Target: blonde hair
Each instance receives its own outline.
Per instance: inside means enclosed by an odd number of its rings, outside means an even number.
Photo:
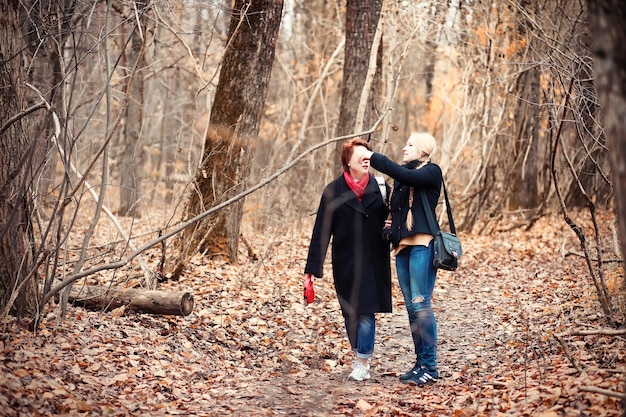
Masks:
[[[430,133],[424,132],[413,132],[408,139],[420,152],[420,161],[424,162],[429,161],[432,155],[436,149],[436,142],[434,137]]]
[[[430,161],[432,155],[436,149],[436,142],[434,138],[430,133],[424,132],[413,132],[409,137],[408,141],[420,151],[420,156],[418,160],[422,163],[415,168],[420,168],[425,163]],[[413,226],[413,219],[412,208],[414,201],[414,187],[411,187],[409,193],[409,208],[407,214],[406,224],[407,230],[412,230]]]
[[[406,226],[408,231],[412,230],[413,226],[413,217],[412,208],[414,197],[414,187],[411,187],[409,191],[409,207],[407,213]]]

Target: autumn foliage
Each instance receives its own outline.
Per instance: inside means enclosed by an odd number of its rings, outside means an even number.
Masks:
[[[466,252],[457,273],[439,272],[434,301],[440,332],[439,362],[442,379],[431,387],[419,388],[404,385],[396,377],[412,365],[411,341],[398,287],[394,286],[394,313],[380,316],[375,354],[372,364],[372,380],[361,384],[346,381],[352,359],[330,278],[316,281],[316,302],[305,306],[302,294],[303,270],[311,224],[305,222],[297,227],[273,229],[259,235],[244,218],[244,236],[254,243],[255,260],[240,250],[240,265],[196,256],[178,281],[164,283],[160,289],[192,291],[196,302],[193,313],[187,317],[155,316],[119,310],[103,313],[70,306],[67,319],[59,323],[57,311],[50,305],[36,335],[28,328],[30,323],[9,318],[3,323],[0,345],[0,408],[6,416],[65,415],[173,415],[408,416],[567,416],[571,415],[620,416],[620,399],[597,391],[623,392],[623,373],[626,359],[624,333],[602,334],[607,326],[593,301],[593,292],[573,234],[558,217],[541,220],[527,233],[517,228],[491,236],[461,235]],[[610,268],[617,276],[624,272],[615,264]]]

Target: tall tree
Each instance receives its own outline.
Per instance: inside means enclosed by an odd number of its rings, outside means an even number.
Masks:
[[[374,54],[372,50],[381,15],[383,0],[369,0],[365,1],[353,0],[347,0],[346,4],[345,35],[345,48],[340,110],[336,134],[341,136],[353,133],[361,127],[369,128],[377,118],[376,110],[381,96],[382,80],[382,39]],[[363,89],[367,87],[368,70],[370,67],[370,59],[373,55],[376,60],[376,69],[368,91],[364,93]],[[362,120],[358,120],[358,110],[360,105],[365,105],[365,111]],[[335,165],[338,171],[340,164],[339,158],[335,158]],[[338,155],[342,143],[337,143],[337,153]],[[366,102],[362,104],[362,97]]]
[[[604,125],[612,168],[615,192],[616,210],[619,228],[622,255],[626,254],[626,115],[626,3],[621,0],[587,0],[592,40],[592,49],[595,55],[594,68],[597,88],[603,108]],[[626,277],[624,283],[626,289]]]
[[[595,55],[594,68],[596,75],[596,84],[601,103],[604,108],[603,116],[610,158],[613,169],[613,182],[615,186],[615,198],[617,219],[622,255],[622,259],[626,253],[626,155],[624,151],[626,147],[626,125],[623,120],[626,113],[626,49],[626,33],[624,29],[626,22],[626,3],[620,0],[588,0],[590,26],[591,30],[592,48]],[[626,401],[622,400],[622,416],[626,417]],[[626,291],[626,276],[624,276],[623,291]]]
[[[68,22],[73,11],[73,4],[46,1],[24,2],[0,0],[0,12],[2,27],[0,34],[0,106],[3,110],[0,114],[0,223],[0,316],[10,311],[22,316],[37,309],[37,285],[35,281],[37,264],[32,217],[34,206],[36,177],[43,168],[48,130],[51,124],[45,110],[45,102],[54,103],[58,84],[58,52],[61,48]]]
[[[431,7],[432,13],[428,22],[428,35],[424,42],[425,54],[424,76],[425,90],[424,104],[428,109],[433,92],[433,83],[435,75],[435,65],[437,61],[437,54],[440,46],[438,41],[441,28],[444,27],[445,15],[445,10],[448,5],[444,2],[434,1]]]
[[[541,206],[538,183],[540,176],[538,175],[541,167],[539,111],[540,105],[540,72],[532,65],[528,65],[519,74],[515,91],[518,98],[513,104],[517,116],[513,122],[514,137],[512,149],[508,156],[510,160],[504,160],[509,170],[506,177],[511,190],[508,207],[513,210],[520,209],[534,210]],[[536,45],[529,29],[532,24],[532,19],[528,18],[526,14],[536,15],[536,7],[531,0],[522,0],[516,15],[515,23],[517,30],[516,37],[512,39],[510,48],[515,50],[515,57],[517,62],[526,62],[529,54],[528,50],[539,49],[545,45]],[[528,49],[519,45],[529,45]]]
[[[186,213],[188,219],[242,191],[246,186],[253,154],[252,141],[258,134],[274,57],[282,15],[283,0],[262,0],[251,2],[236,0],[233,8],[227,45],[221,65],[219,80],[210,116],[210,126],[207,132],[201,166],[195,178],[195,189],[191,192]],[[181,252],[172,273],[174,277],[180,274],[189,257],[198,252],[208,255],[224,255],[232,262],[236,262],[243,200],[240,200],[210,218],[200,221],[180,235]]]
[[[0,163],[0,307],[5,308],[14,294],[14,290],[20,287],[27,278],[31,263],[30,241],[32,233],[30,217],[30,203],[26,191],[31,178],[27,169],[37,147],[31,140],[23,119],[28,114],[26,96],[23,86],[27,78],[19,56],[23,47],[19,12],[12,1],[3,0],[0,4],[0,13],[3,17],[3,28],[0,33],[0,105],[3,110],[0,114],[0,159],[4,162]],[[26,305],[28,300],[34,299],[34,293],[22,292],[22,305]],[[22,109],[18,112],[5,111],[9,109]]]
[[[148,34],[146,25],[147,19],[145,15],[149,1],[134,1],[138,15],[135,26],[130,35],[130,49],[123,54],[126,59],[126,80],[125,91],[130,97],[126,111],[122,148],[120,158],[120,202],[119,213],[123,215],[139,216],[139,211],[137,206],[141,193],[140,187],[143,174],[143,163],[145,159],[143,147],[140,141],[143,129],[144,87],[145,47]]]

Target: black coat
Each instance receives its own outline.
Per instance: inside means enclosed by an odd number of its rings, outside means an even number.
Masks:
[[[392,311],[391,292],[390,251],[389,244],[382,238],[382,231],[388,212],[376,180],[371,174],[361,203],[349,186],[342,175],[326,186],[321,199],[311,239],[305,271],[317,277],[323,277],[323,266],[328,246],[332,237],[331,261],[333,272],[333,280],[343,315],[366,314]]]
[[[404,165],[400,165],[390,160],[382,154],[374,153],[370,160],[371,167],[395,179],[390,204],[392,215],[392,226],[385,235],[395,249],[401,239],[419,233],[433,234],[429,227],[420,194],[421,191],[426,194],[433,217],[437,217],[435,211],[440,195],[443,178],[441,169],[437,164],[429,163],[419,169],[414,169],[420,161],[412,161]],[[411,230],[407,230],[406,223],[409,207],[409,194],[412,187],[414,191],[413,204],[411,209],[414,222]]]

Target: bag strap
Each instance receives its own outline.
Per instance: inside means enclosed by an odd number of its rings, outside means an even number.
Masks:
[[[375,176],[377,183],[383,198],[383,200],[387,205],[387,193],[386,184],[383,176]]]
[[[433,236],[440,230],[440,226],[435,220],[434,216],[427,199],[425,192],[422,190],[420,193],[422,202],[426,216],[428,221],[429,227]],[[451,233],[456,235],[456,231],[453,219],[452,211],[451,206],[449,202],[448,194],[445,186],[445,182],[442,177],[442,183],[443,187],[448,219]]]
[[[456,235],[456,230],[453,218],[452,212],[451,205],[449,201],[447,190],[445,184],[445,182],[442,176],[442,183],[446,205],[448,220],[451,233]]]

